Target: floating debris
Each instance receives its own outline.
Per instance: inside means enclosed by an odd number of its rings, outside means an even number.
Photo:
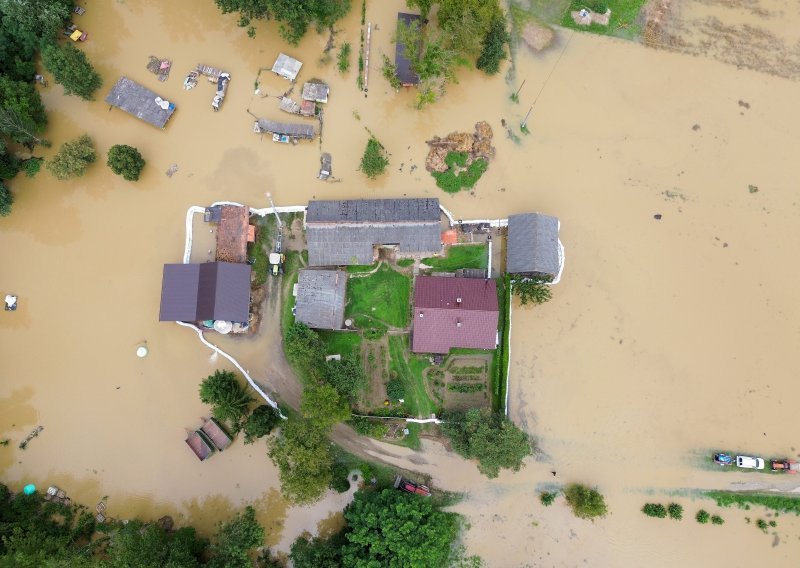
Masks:
[[[748,189],[749,193],[756,193],[760,190],[759,189],[757,186],[750,184],[749,186],[748,184]]]
[[[34,438],[38,437],[39,433],[45,429],[40,425],[35,429],[28,435],[24,441],[19,444],[19,449],[25,450],[29,442]]]
[[[171,178],[178,170],[178,165],[176,164],[172,164],[166,172],[166,175]]]
[[[167,80],[171,69],[172,60],[159,58],[151,55],[148,63],[146,66],[147,69],[158,76],[158,80],[163,82]]]
[[[662,218],[662,214],[656,214],[652,217],[657,220],[661,220]]]
[[[332,172],[332,156],[328,153],[323,153],[321,157],[321,166],[318,177],[321,180],[327,180],[331,176]]]

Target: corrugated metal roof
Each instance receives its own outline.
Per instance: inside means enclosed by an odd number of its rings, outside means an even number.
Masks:
[[[347,272],[338,270],[306,270],[300,270],[298,282],[296,305],[296,320],[301,322],[313,328],[324,329],[339,329],[343,328],[346,293]]]
[[[322,224],[308,223],[306,235],[310,266],[335,266],[357,264],[372,264],[375,245],[397,245],[401,253],[414,253],[435,254],[441,252],[440,229],[439,221],[422,223],[410,223],[403,225],[389,224],[354,225]]]
[[[251,269],[250,265],[220,262],[197,264],[164,264],[159,321],[181,321],[224,320],[241,323],[247,323],[249,319],[250,289],[250,279]]]
[[[314,126],[305,124],[281,123],[265,119],[258,119],[256,124],[258,129],[257,132],[269,132],[275,134],[286,135],[297,138],[312,139],[315,137],[316,133]]]
[[[309,201],[306,219],[307,223],[353,222],[358,223],[376,223],[413,222],[434,221],[438,223],[442,217],[438,198],[410,198],[406,199],[341,200],[321,201]]]
[[[448,353],[452,347],[487,349],[495,349],[499,314],[495,281],[487,279],[443,278],[424,276],[418,276],[415,282],[415,292],[412,351],[422,353]]]
[[[295,80],[303,63],[283,53],[280,53],[272,68],[273,72],[290,80],[293,81]]]
[[[307,101],[311,101],[323,103],[327,103],[330,90],[330,88],[327,84],[315,81],[305,83],[302,90],[302,98]]]
[[[508,229],[506,269],[508,273],[515,274],[549,275],[554,277],[559,271],[559,253],[558,240],[559,222],[557,218],[539,213],[530,213],[509,216],[508,223]]]
[[[163,128],[175,110],[174,104],[166,110],[162,109],[155,101],[158,95],[145,87],[123,76],[115,84],[105,99],[107,103],[159,128]]]
[[[414,85],[418,84],[420,80],[418,75],[411,70],[411,62],[405,56],[405,45],[397,41],[396,46],[395,60],[396,74],[403,85]],[[398,13],[397,20],[397,25],[411,26],[413,22],[419,22],[421,16],[414,14],[402,13]]]

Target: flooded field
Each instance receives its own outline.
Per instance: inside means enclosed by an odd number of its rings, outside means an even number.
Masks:
[[[301,204],[312,198],[432,196],[465,219],[537,210],[560,217],[568,264],[551,302],[541,308],[514,307],[510,417],[537,437],[542,454],[520,473],[489,481],[437,444],[426,443],[422,452],[350,439],[338,428],[337,440],[389,462],[429,473],[437,486],[470,494],[456,509],[468,517],[467,548],[494,566],[605,566],[742,565],[762,561],[783,565],[800,554],[800,521],[781,514],[775,534],[765,535],[743,519],[764,514],[723,509],[723,527],[700,526],[690,518],[701,507],[717,512],[711,501],[691,502],[690,490],[787,481],[762,474],[724,474],[699,468],[697,458],[711,448],[743,449],[766,456],[798,453],[791,403],[800,396],[796,288],[799,213],[793,166],[800,83],[714,61],[584,34],[560,33],[556,49],[537,57],[520,50],[515,77],[528,80],[516,106],[508,98],[517,85],[464,70],[443,101],[421,112],[411,109],[412,92],[393,93],[378,72],[381,53],[394,54],[390,40],[401,1],[375,2],[367,9],[373,32],[368,98],[357,90],[354,70],[343,76],[320,60],[328,36],[309,35],[297,49],[278,40],[274,25],[260,24],[255,41],[210,2],[187,2],[117,2],[92,8],[81,20],[91,37],[82,45],[106,81],[94,103],[64,97],[58,85],[43,90],[54,147],[87,131],[102,155],[117,142],[138,146],[148,163],[138,184],[126,183],[99,162],[78,180],[60,183],[43,171],[35,180],[14,180],[15,212],[1,221],[0,288],[20,295],[19,311],[0,314],[0,436],[12,439],[0,452],[0,475],[11,482],[57,483],[88,505],[107,495],[112,517],[172,515],[206,529],[247,502],[255,502],[270,542],[285,551],[293,538],[343,507],[341,495],[308,509],[287,507],[264,445],[240,442],[201,465],[181,440],[209,412],[196,395],[200,379],[228,363],[215,359],[189,330],[158,321],[162,263],[182,260],[186,208],[225,198],[264,208],[268,190],[278,205]],[[304,62],[299,81],[321,77],[332,86],[321,141],[282,146],[251,132],[254,116],[299,122],[277,110],[277,98],[253,95],[258,69],[270,67],[281,50]],[[428,140],[486,119],[495,131],[496,157],[472,194],[444,195],[423,168]],[[267,319],[258,338],[221,342],[260,382],[295,403],[299,393],[279,355],[277,323]],[[123,73],[176,103],[178,109],[163,133],[101,102],[108,89]],[[594,523],[573,519],[561,500],[547,510],[538,503],[537,490],[573,480],[597,484],[608,500],[611,516]],[[198,63],[221,67],[233,75],[221,112],[211,112],[212,87],[204,83],[184,92],[182,78]],[[357,170],[368,127],[391,153],[389,174],[370,182]],[[676,489],[689,517],[680,523],[645,518],[638,510],[646,500],[667,501]],[[173,59],[172,76],[163,84],[145,69],[149,54]],[[500,120],[516,125],[542,89],[525,137],[507,138]],[[360,14],[357,5],[335,38],[358,47]],[[320,152],[331,152],[337,184],[317,181]],[[263,73],[262,91],[280,95],[290,84]],[[40,423],[45,430],[22,452],[17,443]],[[145,360],[136,359],[135,347],[146,340],[151,352]],[[776,0],[770,13],[788,9]]]

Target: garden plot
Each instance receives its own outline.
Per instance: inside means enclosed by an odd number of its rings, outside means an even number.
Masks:
[[[428,369],[428,382],[432,387],[436,396],[441,399],[445,409],[461,409],[487,407],[490,405],[490,397],[488,380],[491,360],[491,355],[450,356],[444,368]]]

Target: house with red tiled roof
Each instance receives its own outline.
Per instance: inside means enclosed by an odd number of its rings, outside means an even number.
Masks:
[[[497,344],[498,319],[499,315],[496,284],[494,280],[484,279],[418,276],[415,283],[414,300],[414,312],[412,336],[412,351],[416,353],[449,353],[451,348],[495,349]]]

